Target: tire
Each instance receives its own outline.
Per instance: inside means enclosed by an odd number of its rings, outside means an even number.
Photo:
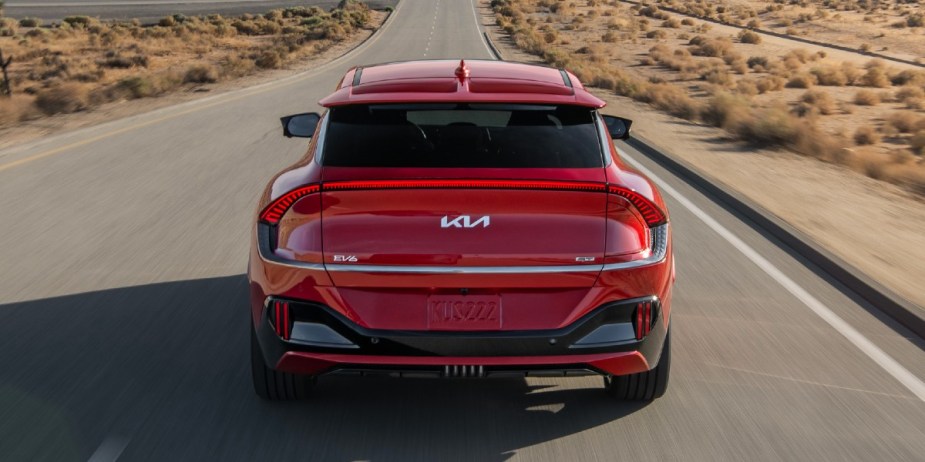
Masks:
[[[629,401],[644,401],[648,402],[661,397],[665,394],[669,380],[670,362],[670,330],[666,335],[661,357],[658,365],[653,369],[649,371],[621,376],[605,377],[605,390],[612,398]]]
[[[269,368],[266,364],[254,331],[252,327],[251,332],[251,367],[253,383],[256,394],[264,400],[277,401],[288,401],[305,399],[314,384],[314,377],[281,372]]]

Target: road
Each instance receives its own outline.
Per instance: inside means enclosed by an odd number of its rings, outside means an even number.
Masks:
[[[233,16],[248,13],[262,13],[272,9],[293,6],[315,5],[328,9],[335,7],[339,0],[13,0],[6,2],[5,15],[13,18],[35,17],[40,18],[46,22],[59,21],[68,16],[85,16],[124,20],[136,18],[146,23],[154,22],[166,16],[179,13],[189,16],[217,13],[227,16]],[[371,7],[379,9],[396,5],[398,0],[365,0]]]
[[[307,144],[281,137],[277,119],[282,115],[317,109],[316,103],[350,65],[414,58],[490,58],[469,0],[403,0],[381,33],[344,58],[299,76],[150,113],[0,152],[0,442],[0,461],[407,460],[920,460],[925,452],[925,344],[783,249],[763,234],[624,144],[623,153],[662,181],[673,220],[678,278],[674,300],[672,381],[665,397],[647,406],[609,401],[603,393],[600,378],[463,380],[322,378],[312,400],[295,404],[267,404],[255,398],[249,380],[245,266],[252,216],[259,193],[270,175],[298,159]]]

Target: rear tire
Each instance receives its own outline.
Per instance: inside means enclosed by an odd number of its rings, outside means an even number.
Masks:
[[[251,332],[251,365],[253,384],[256,394],[264,400],[279,401],[287,401],[305,399],[314,384],[314,377],[281,372],[269,368],[266,364],[254,331],[252,327]]]
[[[605,390],[612,398],[630,401],[651,401],[664,395],[667,389],[670,367],[670,330],[666,335],[661,357],[657,366],[649,371],[621,376],[605,377]]]

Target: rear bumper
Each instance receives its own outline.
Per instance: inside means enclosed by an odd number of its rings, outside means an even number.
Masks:
[[[258,340],[266,362],[285,372],[314,375],[336,372],[387,373],[452,376],[531,375],[585,375],[589,374],[622,375],[646,371],[657,365],[667,330],[667,321],[659,314],[663,311],[656,297],[645,297],[604,304],[570,325],[560,329],[523,331],[455,331],[451,332],[383,330],[367,329],[357,325],[330,308],[316,303],[270,297],[266,299],[265,307],[256,327]],[[652,328],[643,338],[637,339],[634,326],[635,312],[641,303],[649,303],[653,310]],[[277,318],[276,311],[277,302],[284,303],[288,312]],[[286,322],[285,328],[276,324]]]

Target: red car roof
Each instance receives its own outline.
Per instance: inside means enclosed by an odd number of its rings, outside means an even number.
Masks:
[[[605,106],[605,102],[586,91],[575,75],[566,71],[542,66],[496,61],[474,60],[465,61],[445,60],[430,60],[389,63],[350,69],[335,92],[319,102],[326,107],[356,104],[415,102],[472,102],[489,103],[494,102],[548,104],[567,104],[598,108]]]

